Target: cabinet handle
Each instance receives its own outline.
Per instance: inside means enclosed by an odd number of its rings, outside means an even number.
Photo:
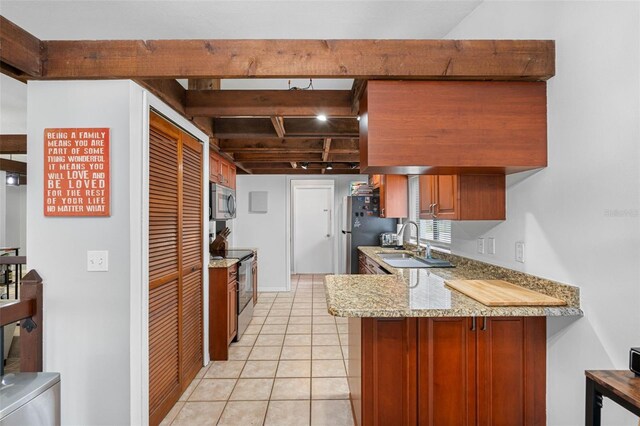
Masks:
[[[472,323],[470,331],[471,329],[471,331],[475,331],[476,329],[476,317],[472,317]]]
[[[438,203],[434,203],[433,208],[433,212],[432,214],[434,218],[438,218],[437,217],[436,207],[438,206]]]
[[[483,317],[483,324],[481,328],[481,331],[485,331],[487,328],[487,318],[485,317]]]
[[[431,203],[433,204],[430,204],[428,213],[429,215],[433,215],[435,203]]]
[[[385,210],[385,208],[383,208],[385,207],[381,208],[381,216],[384,216],[385,212],[384,214]]]

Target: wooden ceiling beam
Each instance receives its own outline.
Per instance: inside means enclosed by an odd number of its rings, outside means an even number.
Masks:
[[[351,112],[355,115],[359,114],[359,105],[360,99],[365,89],[367,84],[367,80],[359,79],[355,79],[353,83],[352,88],[350,92],[351,100]]]
[[[14,77],[20,78],[22,76],[26,78],[33,77],[38,78],[42,76],[43,64],[43,46],[41,41],[34,36],[0,15],[0,62],[3,66],[0,69],[2,72]]]
[[[174,79],[146,79],[144,80],[138,79],[134,81],[149,91],[160,99],[181,115],[191,121],[192,123],[211,138],[214,134],[213,120],[208,117],[194,117],[186,113],[184,106],[185,95],[186,91],[179,82]]]
[[[335,138],[340,138],[359,137],[359,125],[357,120],[354,116],[353,118],[328,118],[327,121],[321,121],[314,118],[284,118],[287,131],[287,137],[319,137],[324,139],[328,137]]]
[[[244,163],[246,167],[247,167],[253,170],[259,169],[263,170],[270,169],[282,169],[291,167],[291,164],[288,162],[284,162],[280,161],[278,162],[267,163],[261,162],[256,163],[248,162]],[[327,166],[322,162],[314,162],[310,161],[308,165],[308,169],[314,169],[319,171]],[[335,163],[333,165],[334,169],[339,169],[344,170],[351,169],[350,163]]]
[[[264,169],[254,168],[251,173],[255,175],[268,174],[291,174],[310,175],[314,175],[321,174],[321,169],[305,169],[299,168],[295,169],[289,168],[282,168]],[[359,169],[335,169],[331,170],[326,170],[325,174],[358,174],[360,173]]]
[[[330,138],[325,138],[324,140],[323,153],[322,157],[322,161],[327,161],[329,154],[330,149],[331,147],[331,143],[332,139]]]
[[[221,79],[188,79],[188,87],[189,91],[217,90],[221,90]]]
[[[171,78],[331,78],[389,79],[547,80],[555,74],[555,42],[548,40],[261,40],[211,40],[108,40],[86,41],[41,41],[46,53],[42,75],[44,79]],[[33,71],[37,71],[38,62],[28,64]]]
[[[322,139],[299,139],[293,140],[272,138],[270,139],[220,139],[220,151],[237,153],[241,152],[270,153],[280,152],[287,153],[313,152],[322,153],[323,149],[323,143]]]
[[[27,163],[12,160],[4,159],[0,158],[0,170],[25,175],[27,174]]]
[[[270,118],[214,118],[215,137],[219,139],[233,139],[237,138],[241,139],[250,138],[278,138]]]
[[[270,118],[275,131],[279,138],[284,138],[286,132],[284,126],[284,122],[283,117],[279,116],[272,116]]]
[[[322,161],[321,154],[317,153],[303,152],[273,152],[269,150],[265,150],[259,151],[248,152],[244,151],[236,152],[233,155],[235,161],[242,162],[270,162],[285,161],[294,162],[317,161]],[[352,156],[357,159],[358,155]]]
[[[351,92],[346,90],[189,90],[186,94],[185,108],[188,115],[217,117],[232,116],[310,116],[314,117],[321,114],[331,117],[354,116],[351,111]]]
[[[0,154],[27,154],[27,138],[26,134],[6,134],[4,135],[0,135]]]

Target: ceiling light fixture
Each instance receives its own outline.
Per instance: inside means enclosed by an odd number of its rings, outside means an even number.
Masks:
[[[326,168],[326,170],[332,170],[333,168],[332,163],[327,163]]]
[[[303,162],[301,163],[300,164],[301,168],[307,170],[305,169],[309,169],[308,168],[309,163],[307,162]]]
[[[327,122],[327,116],[322,114],[320,114],[316,116],[317,120],[325,122],[326,120]]]
[[[358,167],[358,163],[350,163],[350,168],[353,169],[357,169]]]
[[[19,174],[13,173],[8,173],[6,176],[6,184],[10,186],[19,186],[20,184],[20,178]]]
[[[357,121],[360,121],[361,118],[358,114],[357,119]]]

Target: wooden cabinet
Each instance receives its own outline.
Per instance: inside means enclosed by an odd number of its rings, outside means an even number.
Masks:
[[[231,162],[224,158],[211,149],[209,156],[210,166],[209,178],[210,182],[219,184],[234,189],[236,188],[236,166]]]
[[[387,275],[390,273],[382,267],[367,256],[360,252],[359,253],[359,274],[366,274]]]
[[[149,311],[148,319],[149,335],[149,424],[159,424],[201,368],[203,363],[202,339],[203,333],[202,251],[203,203],[202,195],[203,151],[202,144],[173,124],[156,114],[151,112],[149,131]]]
[[[354,410],[359,425],[390,424],[451,425],[544,425],[546,413],[545,399],[546,385],[546,319],[542,317],[493,317],[489,318],[441,317],[434,318],[350,318],[349,323],[349,359],[348,378]]]
[[[209,174],[209,179],[211,183],[219,183],[221,178],[220,177],[220,163],[221,159],[218,154],[213,151],[210,151],[209,158],[210,165]]]
[[[258,300],[258,276],[257,257],[257,253],[255,253],[254,256],[252,263],[252,280],[253,298],[253,302],[254,306],[257,304]]]
[[[420,219],[471,220],[505,220],[506,216],[505,183],[505,176],[501,174],[497,175],[421,175],[419,179],[420,209]]]
[[[228,316],[227,327],[227,344],[231,343],[235,337],[237,333],[237,282],[233,281],[228,283],[227,288],[227,312]]]
[[[380,200],[380,217],[389,218],[404,218],[408,217],[408,177],[405,175],[371,175],[369,181],[372,188],[379,190]]]
[[[229,344],[231,343],[237,334],[237,264],[226,268],[209,268],[209,345],[210,355],[212,360],[227,360]]]
[[[424,174],[509,173],[547,167],[547,141],[546,82],[486,81],[392,81],[370,80],[360,100],[360,170],[365,173]]]

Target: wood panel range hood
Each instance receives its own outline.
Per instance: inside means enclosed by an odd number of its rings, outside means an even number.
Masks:
[[[236,164],[239,173],[263,174],[436,173],[470,172],[476,166],[502,174],[546,165],[541,122],[547,113],[542,109],[545,81],[555,75],[555,42],[550,40],[134,40],[41,40],[0,15],[0,72],[22,81],[38,80],[131,79],[144,87],[209,135],[211,148]],[[240,78],[336,78],[353,80],[351,90],[221,90],[220,80]],[[482,87],[482,83],[504,87],[505,102],[497,102],[495,96],[478,89],[467,95],[446,100],[450,90],[459,87]],[[436,112],[449,119],[459,113],[457,125],[466,124],[456,134],[443,123],[430,129],[421,127],[433,119]],[[493,109],[484,109],[483,122],[471,122],[471,116],[482,102],[489,102]],[[437,109],[432,96],[417,87],[440,87]],[[528,110],[533,120],[510,121],[517,114]],[[327,115],[328,120],[322,123],[315,119],[317,114]],[[183,87],[176,79],[188,79],[188,88]],[[360,109],[368,118],[357,123]],[[366,108],[359,106],[364,92]],[[386,89],[400,90],[395,96]],[[500,131],[509,136],[495,137]],[[457,101],[466,108],[458,110]]]

